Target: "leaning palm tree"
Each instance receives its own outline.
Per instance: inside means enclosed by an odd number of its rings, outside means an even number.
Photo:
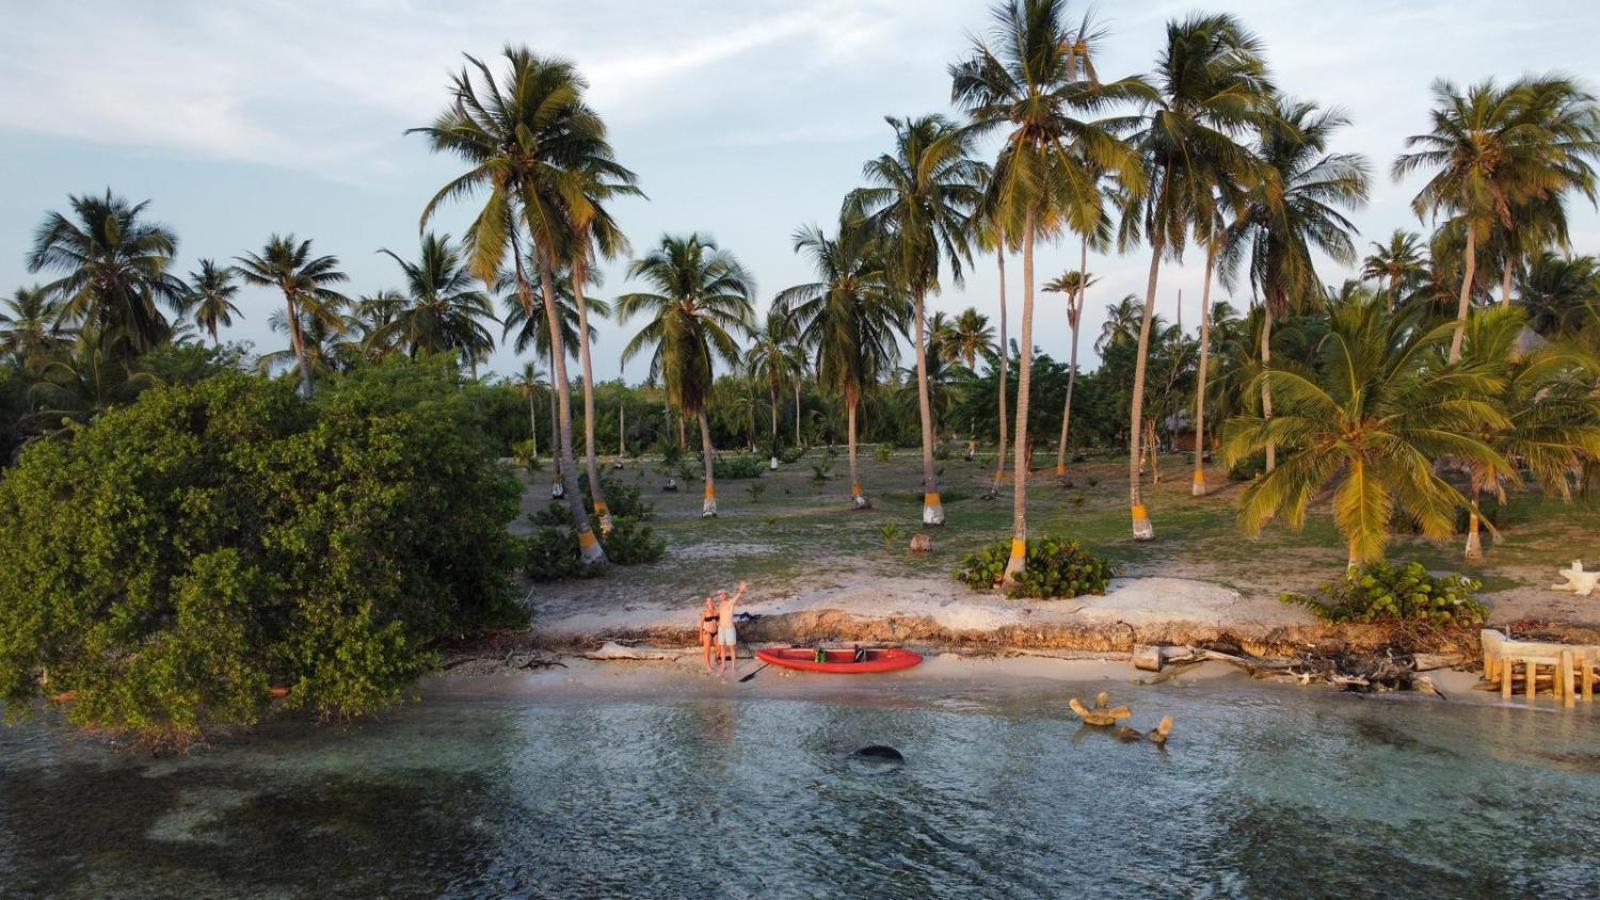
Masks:
[[[552,342],[548,320],[540,308],[530,317],[518,289],[514,273],[504,273],[496,284],[496,290],[503,292],[501,303],[504,310],[502,340],[510,339],[516,354],[526,353],[532,348],[535,357],[544,359],[548,368],[550,388],[548,392],[553,438],[558,438],[559,420],[558,392],[556,388],[557,370],[552,354],[555,346],[563,348],[569,359],[575,358],[580,342],[580,330],[591,343],[597,337],[594,326],[581,324],[587,316],[580,317],[568,270],[557,272],[555,283],[558,313],[559,340]],[[559,499],[567,495],[558,446],[552,447],[552,496]],[[604,301],[585,295],[583,302],[589,313],[603,319],[611,316],[611,306]],[[589,286],[598,284],[598,274],[590,273]],[[535,261],[529,260],[526,265],[536,265]]]
[[[68,196],[72,217],[51,211],[37,229],[26,262],[29,272],[54,271],[62,276],[44,287],[61,300],[64,316],[91,329],[118,329],[127,340],[107,338],[100,346],[126,355],[125,362],[167,340],[171,326],[158,307],[158,303],[180,312],[186,292],[183,283],[169,272],[176,253],[177,239],[171,228],[143,219],[149,201],[131,204],[107,190],[104,196]]]
[[[442,236],[429,232],[422,236],[418,258],[413,262],[388,249],[378,251],[388,256],[401,268],[405,283],[403,302],[377,336],[379,340],[388,340],[405,347],[410,355],[445,353],[454,354],[476,374],[477,360],[493,351],[494,339],[485,322],[497,322],[489,295],[475,286],[474,279],[464,266],[460,251],[448,234]]]
[[[1152,75],[1147,117],[1135,140],[1144,157],[1150,190],[1126,199],[1121,243],[1129,247],[1141,230],[1152,251],[1139,337],[1131,404],[1129,470],[1132,529],[1135,540],[1152,540],[1156,535],[1143,500],[1140,479],[1140,447],[1146,374],[1160,263],[1164,257],[1180,258],[1192,229],[1207,230],[1217,219],[1220,200],[1227,185],[1248,181],[1254,168],[1249,153],[1237,140],[1245,129],[1255,123],[1273,89],[1267,77],[1260,41],[1231,15],[1197,15],[1167,24],[1166,40]]]
[[[1450,322],[1424,330],[1405,317],[1390,317],[1379,303],[1337,307],[1331,311],[1328,333],[1317,346],[1312,366],[1281,362],[1265,369],[1256,379],[1272,381],[1281,406],[1274,417],[1240,416],[1226,426],[1222,452],[1230,465],[1260,452],[1271,442],[1285,451],[1279,466],[1250,485],[1240,499],[1239,520],[1245,531],[1253,535],[1280,514],[1294,529],[1302,526],[1311,500],[1331,489],[1334,521],[1346,542],[1349,568],[1381,558],[1396,522],[1406,517],[1431,539],[1444,540],[1453,535],[1456,512],[1469,507],[1468,501],[1435,470],[1433,460],[1446,456],[1487,469],[1504,472],[1510,467],[1502,455],[1474,434],[1483,428],[1506,428],[1506,417],[1489,398],[1504,389],[1504,378],[1494,367],[1442,365],[1439,358],[1455,327]]]
[[[306,322],[313,321],[336,332],[342,330],[342,325],[335,327],[343,308],[349,304],[349,299],[330,286],[349,280],[340,269],[338,258],[332,255],[312,256],[310,239],[296,243],[293,234],[281,235],[273,234],[260,253],[248,253],[236,258],[235,270],[246,283],[280,289],[285,299],[284,320],[289,331],[300,381],[299,388],[302,398],[310,399],[313,388],[313,367],[308,360],[305,327]]]
[[[883,245],[894,288],[913,298],[913,342],[917,366],[923,464],[923,524],[943,525],[945,518],[934,467],[934,428],[927,381],[926,298],[939,289],[941,259],[947,262],[954,282],[962,283],[962,262],[968,258],[969,216],[981,201],[985,167],[968,156],[973,135],[936,114],[908,120],[887,118],[896,135],[894,151],[867,162],[863,172],[870,185],[852,191],[845,202],[848,218],[862,220]]]
[[[235,272],[229,267],[219,267],[213,259],[201,259],[199,270],[189,274],[188,291],[184,303],[184,310],[193,320],[196,326],[207,331],[215,344],[221,345],[218,333],[219,327],[231,327],[234,316],[241,315],[233,300],[240,288],[234,282]]]
[[[585,564],[604,564],[606,555],[595,536],[577,484],[573,450],[571,395],[556,298],[556,270],[579,252],[573,245],[583,239],[574,224],[597,172],[609,172],[614,181],[630,175],[616,165],[603,122],[584,100],[587,83],[570,61],[539,56],[524,47],[507,47],[503,51],[506,67],[500,83],[485,63],[468,55],[469,65],[451,79],[451,103],[430,126],[410,130],[428,136],[434,152],[449,152],[463,159],[471,168],[445,185],[429,202],[421,215],[424,227],[441,203],[483,191],[488,195],[465,235],[469,249],[468,270],[486,284],[493,284],[509,251],[518,295],[528,319],[534,316],[533,278],[538,278],[553,348],[551,355],[558,406],[558,447],[561,477]],[[531,246],[526,256],[522,248],[524,235]],[[536,263],[530,275],[527,264],[530,255]]]
[[[61,304],[43,286],[36,284],[28,288],[19,288],[5,302],[5,311],[0,312],[0,355],[11,358],[20,369],[36,375],[68,344],[74,332],[65,323]]]
[[[1079,335],[1085,291],[1099,280],[1093,274],[1081,270],[1067,272],[1044,285],[1042,291],[1063,294],[1067,297],[1067,311],[1069,327],[1072,333],[1068,380],[1063,410],[1056,471],[1058,483],[1064,487],[1068,485],[1067,470],[1067,454],[1072,404],[1078,366]]]
[[[857,433],[858,410],[867,390],[877,383],[882,373],[892,368],[898,356],[897,334],[904,332],[911,313],[904,295],[892,289],[878,245],[864,226],[842,216],[837,235],[831,239],[815,226],[800,228],[794,235],[794,251],[809,256],[818,280],[784,289],[773,301],[795,324],[801,345],[814,354],[817,380],[820,388],[842,399],[846,407],[848,455],[853,508],[866,509],[872,506],[860,482]]]
[[[1006,578],[1013,581],[1024,569],[1026,545],[1026,474],[1033,346],[1034,246],[1037,239],[1051,240],[1065,228],[1089,235],[1105,227],[1099,172],[1110,172],[1140,186],[1142,177],[1133,148],[1116,136],[1128,123],[1096,121],[1093,116],[1111,105],[1143,94],[1137,78],[1102,85],[1092,66],[1093,46],[1103,34],[1087,18],[1075,29],[1064,22],[1064,0],[1008,0],[993,8],[995,26],[988,41],[976,40],[970,58],[951,67],[953,99],[967,110],[978,133],[1006,131],[988,188],[989,207],[1021,221],[1020,239],[1023,261],[1023,294],[1014,453],[1013,541]]]
[[[1418,235],[1403,229],[1395,229],[1387,243],[1371,242],[1372,253],[1362,260],[1361,277],[1379,282],[1381,292],[1389,309],[1394,309],[1402,292],[1418,283],[1426,274],[1426,252]]]
[[[706,481],[702,517],[717,516],[714,474],[715,450],[706,413],[706,401],[712,389],[714,360],[720,358],[732,368],[739,365],[739,346],[731,332],[749,330],[753,316],[751,298],[755,292],[754,281],[731,252],[719,248],[714,241],[694,233],[687,236],[664,236],[656,248],[629,264],[628,277],[650,284],[655,292],[627,293],[616,300],[620,320],[624,322],[644,312],[652,318],[622,350],[622,364],[644,351],[651,353],[648,381],[663,380],[669,403],[686,416],[694,416],[700,424]]]
[[[776,470],[778,461],[780,401],[781,393],[786,384],[796,381],[804,375],[804,358],[793,352],[798,339],[795,323],[776,301],[766,316],[764,323],[751,331],[751,344],[745,361],[750,377],[765,384],[769,395],[771,427],[769,446],[771,468]]]
[[[1435,81],[1431,131],[1406,138],[1405,147],[1414,149],[1395,158],[1391,172],[1396,181],[1418,170],[1433,173],[1411,203],[1419,218],[1445,213],[1465,228],[1464,260],[1457,312],[1457,330],[1450,349],[1451,360],[1460,358],[1479,254],[1496,229],[1517,229],[1516,209],[1576,191],[1595,201],[1595,175],[1590,161],[1600,157],[1600,112],[1593,97],[1566,78],[1523,78],[1501,89],[1492,80],[1470,87],[1464,94],[1451,81]]]
[[[1314,249],[1344,264],[1356,261],[1355,226],[1344,214],[1366,205],[1369,181],[1368,162],[1358,154],[1329,153],[1327,148],[1335,131],[1348,125],[1348,119],[1338,110],[1319,111],[1314,104],[1274,97],[1271,114],[1263,121],[1256,150],[1259,161],[1257,180],[1222,239],[1221,262],[1223,281],[1233,285],[1246,258],[1249,284],[1262,298],[1265,314],[1261,360],[1270,364],[1272,325],[1322,299],[1323,288],[1314,266]],[[1263,382],[1263,414],[1272,416],[1271,382]],[[1268,472],[1275,466],[1275,448],[1268,444],[1266,458]]]

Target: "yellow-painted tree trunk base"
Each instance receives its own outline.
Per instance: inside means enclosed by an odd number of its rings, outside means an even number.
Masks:
[[[931,492],[925,494],[922,520],[924,525],[933,526],[941,526],[945,524],[946,519],[939,494]]]
[[[1192,496],[1199,497],[1205,496],[1208,492],[1208,488],[1205,476],[1201,470],[1194,473],[1191,492]]]
[[[1132,507],[1132,532],[1135,540],[1147,541],[1155,539],[1155,532],[1146,508],[1143,504]]]
[[[702,518],[709,518],[716,517],[718,513],[717,506],[716,494],[714,485],[708,483],[705,489],[702,513]]]
[[[585,564],[593,565],[604,561],[604,552],[599,542],[591,530],[585,529],[578,534],[581,558]]]
[[[1465,560],[1472,562],[1481,562],[1484,556],[1481,541],[1479,519],[1476,515],[1472,515],[1469,520],[1468,534],[1465,547]]]
[[[614,523],[607,504],[602,501],[595,502],[595,510],[600,526],[600,532],[602,536],[610,535],[614,529]]]
[[[1015,584],[1025,570],[1026,541],[1022,538],[1013,537],[1010,556],[1002,580],[1002,586],[1009,586]]]

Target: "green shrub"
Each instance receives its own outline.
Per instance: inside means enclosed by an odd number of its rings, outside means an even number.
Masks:
[[[72,691],[69,720],[82,725],[135,732],[151,740],[186,741],[209,727],[251,724],[267,712],[269,685],[290,688],[285,704],[334,718],[362,714],[397,700],[413,677],[433,666],[432,642],[482,628],[526,621],[510,590],[517,545],[504,526],[515,516],[520,490],[455,381],[401,361],[335,380],[310,404],[297,399],[290,384],[226,372],[191,386],[156,388],[59,440],[36,442],[0,483],[0,697],[15,716],[39,693]]]
[[[601,475],[600,480],[602,490],[613,518],[624,518],[647,519],[653,516],[653,506],[642,499],[642,489],[637,485],[625,483],[608,475]],[[594,516],[594,503],[587,475],[579,479],[586,509]],[[564,523],[549,523],[570,525],[572,520],[569,508]]]
[[[531,440],[522,440],[512,445],[512,458],[516,464],[530,473],[539,471],[542,467]]]
[[[889,463],[892,459],[893,452],[891,446],[887,443],[878,445],[875,454],[875,458],[880,463]]]
[[[536,526],[542,527],[572,528],[576,524],[570,507],[565,500],[551,500],[543,510],[528,515],[528,519]]]
[[[655,536],[652,528],[629,516],[614,518],[614,531],[600,540],[610,562],[623,566],[654,563],[661,559],[665,550],[665,540]]]
[[[669,439],[663,441],[659,448],[662,458],[662,468],[664,472],[669,472],[675,469],[682,462],[685,452],[683,447],[676,442]]]
[[[1005,589],[1007,596],[1043,599],[1069,598],[1087,594],[1103,594],[1117,571],[1115,564],[1086,550],[1077,541],[1045,536],[1028,540],[1025,561],[1025,571],[1017,583]],[[954,576],[975,589],[985,590],[993,588],[1001,582],[1010,556],[1011,542],[1006,540],[991,545],[966,557]]]
[[[791,464],[796,462],[804,456],[806,452],[805,448],[798,446],[791,446],[783,449],[779,456],[780,461],[785,464]]]
[[[1399,566],[1383,561],[1371,564],[1321,588],[1315,596],[1287,592],[1281,598],[1284,603],[1304,607],[1324,621],[1336,623],[1368,623],[1384,621],[1416,622],[1441,627],[1480,625],[1484,620],[1488,610],[1474,597],[1482,583],[1459,575],[1432,576],[1422,564],[1415,562]]]
[[[577,535],[569,526],[541,525],[524,543],[524,573],[530,581],[545,582],[594,577],[602,572],[602,568],[586,565],[582,562]],[[664,555],[665,541],[655,536],[652,528],[631,517],[613,517],[613,533],[600,538],[608,562],[623,566],[657,562]]]
[[[892,549],[902,535],[902,528],[896,523],[890,522],[879,525],[879,531],[886,549]]]
[[[759,503],[761,497],[768,486],[764,483],[757,481],[748,485],[746,490],[750,494],[752,503]]]
[[[716,458],[713,463],[713,476],[719,480],[734,480],[760,477],[769,465],[769,459],[751,454],[735,454]]]
[[[810,464],[813,471],[813,481],[818,482],[825,482],[831,478],[832,463],[831,460],[824,460],[823,462]]]

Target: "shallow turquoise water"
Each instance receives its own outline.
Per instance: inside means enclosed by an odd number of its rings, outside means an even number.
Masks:
[[[762,679],[742,689],[684,700],[601,692],[545,698],[436,696],[376,721],[346,728],[285,725],[186,758],[156,758],[112,750],[40,724],[0,730],[0,897],[747,896],[1600,896],[1600,719],[1592,709],[1534,711],[1265,689],[1240,681],[1118,690],[1145,729],[1170,712],[1178,726],[1168,750],[1082,730],[1065,715],[1063,685],[1024,681],[978,690],[910,680]],[[893,744],[908,763],[890,774],[862,771],[845,754],[865,744]]]

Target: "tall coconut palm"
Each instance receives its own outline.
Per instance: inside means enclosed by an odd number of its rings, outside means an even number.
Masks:
[[[892,367],[898,356],[897,334],[904,332],[911,314],[905,295],[892,289],[883,259],[871,233],[861,223],[842,217],[836,237],[830,238],[816,226],[803,227],[794,234],[794,249],[810,258],[817,280],[791,287],[779,293],[774,302],[795,324],[801,345],[814,355],[818,386],[843,399],[846,408],[848,453],[853,508],[868,509],[871,505],[860,480],[857,433],[858,411],[866,390],[877,383],[882,373]]]
[[[313,389],[312,366],[308,363],[304,330],[306,321],[315,321],[337,332],[343,327],[333,327],[350,300],[330,286],[348,281],[347,275],[340,270],[338,258],[331,255],[313,256],[309,239],[297,243],[293,234],[272,234],[260,253],[247,253],[236,258],[235,271],[249,284],[280,289],[285,299],[285,322],[290,334],[299,372],[301,397],[309,399]]]
[[[442,188],[429,202],[421,215],[424,227],[441,203],[485,191],[487,197],[466,233],[469,271],[487,284],[495,282],[508,252],[512,260],[515,284],[527,318],[534,315],[533,277],[538,279],[553,349],[554,384],[558,402],[558,448],[563,491],[571,510],[583,560],[590,565],[604,564],[606,556],[593,530],[577,484],[573,450],[572,404],[556,296],[556,272],[562,263],[589,252],[573,248],[583,237],[573,226],[600,171],[614,182],[625,182],[632,175],[616,164],[603,122],[584,100],[587,83],[570,61],[540,56],[524,47],[506,47],[502,53],[506,67],[499,83],[487,65],[474,57],[451,81],[451,102],[430,126],[410,130],[427,136],[434,151],[453,153],[471,167]],[[525,235],[537,264],[530,275],[521,245]]]
[[[515,382],[518,393],[528,401],[530,433],[530,455],[536,459],[538,455],[538,429],[536,400],[541,391],[549,392],[550,386],[534,362],[525,362]]]
[[[1131,405],[1129,470],[1132,529],[1135,540],[1153,540],[1155,532],[1143,499],[1140,481],[1140,447],[1147,361],[1161,259],[1179,258],[1196,223],[1205,228],[1215,221],[1223,185],[1248,179],[1253,160],[1238,140],[1246,128],[1256,123],[1272,90],[1258,39],[1229,14],[1195,14],[1181,21],[1169,22],[1147,100],[1147,117],[1135,139],[1144,158],[1150,190],[1129,197],[1122,221],[1124,247],[1141,232],[1152,248],[1141,323]]]
[[[1366,159],[1359,155],[1327,152],[1333,134],[1350,123],[1339,110],[1319,111],[1315,104],[1274,97],[1272,110],[1259,129],[1257,181],[1222,239],[1221,264],[1224,281],[1232,285],[1248,257],[1248,282],[1261,296],[1265,312],[1261,359],[1270,364],[1272,326],[1292,313],[1320,301],[1324,289],[1315,269],[1312,250],[1318,250],[1341,263],[1354,263],[1357,252],[1352,237],[1357,229],[1344,213],[1365,206],[1370,178]],[[1263,415],[1272,416],[1271,381],[1263,386]],[[1275,467],[1275,446],[1267,445],[1266,466],[1269,472]]]
[[[575,171],[574,188],[568,191],[568,228],[571,233],[570,264],[573,275],[572,284],[579,316],[579,349],[583,383],[585,418],[585,457],[588,480],[602,534],[609,534],[614,527],[599,475],[598,451],[595,433],[597,418],[595,403],[590,331],[587,318],[590,307],[584,301],[584,291],[594,259],[613,259],[632,250],[606,205],[612,199],[625,196],[642,197],[634,173],[618,164],[607,154],[589,156]]]
[[[622,364],[642,352],[650,351],[649,381],[663,380],[669,403],[686,416],[694,416],[700,424],[706,483],[702,516],[717,516],[714,474],[715,451],[706,414],[706,401],[712,387],[714,362],[720,357],[730,368],[739,366],[739,346],[731,331],[749,331],[753,316],[754,281],[731,252],[720,248],[713,240],[694,234],[686,236],[664,236],[654,250],[630,263],[627,276],[653,286],[654,292],[628,293],[616,299],[619,318],[624,322],[644,312],[652,318],[622,350]]]
[[[1591,161],[1600,156],[1600,116],[1594,98],[1563,77],[1522,78],[1502,89],[1491,80],[1471,87],[1464,93],[1448,80],[1435,81],[1431,131],[1407,137],[1405,146],[1414,149],[1395,158],[1391,173],[1397,181],[1416,171],[1432,173],[1411,204],[1419,218],[1443,214],[1460,221],[1466,232],[1455,336],[1450,347],[1450,360],[1460,358],[1480,250],[1496,228],[1517,229],[1516,209],[1577,190],[1594,202],[1595,178]]]
[[[1362,260],[1361,277],[1378,281],[1388,309],[1393,310],[1403,292],[1420,281],[1426,275],[1426,254],[1419,235],[1404,229],[1395,229],[1387,243],[1371,242],[1372,253]]]
[[[1309,502],[1331,488],[1334,520],[1347,545],[1350,568],[1381,558],[1396,521],[1405,515],[1428,537],[1441,541],[1453,535],[1456,512],[1468,506],[1466,499],[1436,472],[1432,460],[1445,456],[1502,472],[1508,467],[1505,458],[1473,433],[1484,427],[1505,428],[1505,416],[1484,398],[1504,389],[1503,376],[1492,370],[1438,364],[1439,353],[1451,339],[1453,324],[1423,330],[1404,318],[1391,318],[1379,304],[1336,307],[1331,313],[1328,332],[1316,350],[1314,367],[1281,362],[1265,369],[1257,380],[1272,380],[1281,407],[1275,417],[1241,416],[1226,425],[1223,452],[1229,464],[1248,458],[1273,443],[1285,450],[1281,465],[1247,487],[1240,500],[1239,521],[1248,534],[1257,534],[1266,522],[1281,514],[1292,528],[1301,528]]]
[[[976,40],[970,58],[951,67],[953,100],[967,110],[978,133],[1006,131],[988,190],[989,207],[1021,220],[1020,241],[1023,260],[1023,294],[1014,453],[1013,541],[1005,578],[1013,581],[1024,569],[1027,537],[1026,482],[1033,343],[1034,246],[1037,239],[1051,240],[1065,227],[1086,235],[1104,227],[1099,171],[1109,172],[1136,181],[1142,178],[1133,149],[1116,136],[1127,122],[1102,122],[1091,117],[1113,104],[1142,95],[1142,86],[1136,79],[1100,84],[1093,68],[1094,45],[1103,34],[1087,18],[1075,29],[1064,22],[1065,0],[1007,0],[993,8],[994,27],[988,41]]]
[[[403,301],[390,322],[383,326],[384,335],[404,346],[413,358],[421,353],[453,353],[476,372],[476,361],[492,352],[495,340],[484,322],[497,322],[489,295],[475,286],[473,278],[463,264],[460,251],[448,234],[442,236],[429,232],[422,237],[417,261],[410,261],[387,249],[379,250],[400,266],[406,285]]]
[[[1128,294],[1115,304],[1107,304],[1106,309],[1106,318],[1094,344],[1095,351],[1102,356],[1109,348],[1137,345],[1142,322],[1142,304],[1138,295]]]
[[[1064,402],[1061,430],[1059,440],[1056,472],[1058,483],[1064,487],[1068,485],[1067,470],[1067,455],[1073,395],[1076,381],[1080,325],[1086,289],[1099,281],[1094,275],[1081,269],[1067,272],[1042,286],[1045,292],[1064,294],[1067,299],[1068,324],[1072,333],[1067,390]],[[1088,242],[1086,237],[1082,244],[1082,255],[1086,258]]]
[[[999,495],[1004,482],[1008,436],[1007,405],[1009,367],[1009,349],[1006,256],[1015,249],[1008,241],[1008,234],[1021,229],[1016,225],[1008,226],[1004,218],[1012,210],[1001,210],[986,206],[981,208],[968,220],[972,231],[971,238],[979,250],[995,253],[998,270],[999,333],[995,351],[995,358],[998,379],[996,395],[998,438],[995,470],[988,497],[992,498]]]
[[[18,288],[5,302],[5,311],[0,311],[0,355],[8,357],[24,371],[37,375],[70,341],[73,332],[64,322],[62,305],[43,286],[36,284],[28,288]]]
[[[542,358],[548,367],[550,388],[547,392],[554,439],[558,439],[559,421],[558,392],[555,387],[557,370],[552,355],[554,347],[561,346],[569,359],[575,359],[580,345],[580,329],[591,342],[597,337],[593,324],[584,326],[577,310],[577,301],[571,286],[570,270],[561,270],[556,275],[555,284],[558,312],[559,341],[552,342],[550,336],[549,322],[541,307],[530,317],[524,304],[513,273],[503,273],[495,288],[502,293],[503,325],[502,340],[510,339],[515,352],[522,354],[532,348],[536,359]],[[552,496],[558,498],[567,496],[558,447],[552,447]],[[583,301],[589,314],[608,319],[611,314],[611,305],[587,294]],[[589,286],[597,285],[597,275],[590,273]],[[524,265],[536,266],[536,260],[527,260]]]
[[[166,341],[171,326],[157,305],[180,312],[186,292],[183,283],[169,272],[177,249],[177,239],[171,228],[144,220],[149,201],[132,204],[108,191],[102,196],[69,196],[72,218],[55,211],[48,214],[35,231],[32,248],[25,258],[29,272],[56,271],[62,276],[44,287],[60,299],[65,317],[92,329],[116,329],[126,336],[126,340],[108,338],[101,345],[107,350],[125,354],[125,361]]]
[[[220,267],[212,259],[200,259],[198,271],[190,272],[184,304],[184,312],[191,317],[197,327],[204,329],[210,336],[214,344],[220,345],[219,327],[231,327],[234,317],[241,313],[233,301],[239,290],[232,267]]]
[[[959,362],[969,370],[975,371],[978,358],[991,359],[996,356],[995,331],[989,324],[987,316],[970,307],[957,315],[950,325],[950,335],[944,346],[950,361]]]
[[[947,262],[953,281],[962,283],[962,262],[971,256],[968,248],[969,216],[981,200],[986,168],[969,157],[972,134],[935,114],[914,119],[887,118],[895,133],[895,150],[868,162],[863,169],[869,185],[852,191],[846,202],[847,216],[862,219],[883,244],[894,287],[913,298],[913,343],[917,366],[923,459],[923,524],[943,525],[945,518],[934,467],[933,449],[935,438],[928,386],[925,308],[927,296],[939,290],[941,261]]]
[[[771,429],[769,447],[771,468],[776,469],[778,460],[780,399],[784,386],[797,381],[804,375],[804,358],[794,352],[798,342],[798,335],[793,320],[779,304],[775,302],[761,325],[751,332],[751,344],[746,359],[749,376],[765,385],[769,394]]]

